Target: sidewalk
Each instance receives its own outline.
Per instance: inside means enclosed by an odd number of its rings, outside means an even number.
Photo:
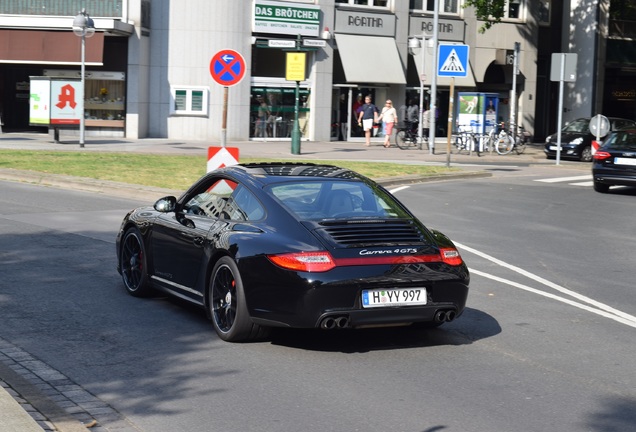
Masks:
[[[486,170],[504,166],[526,166],[534,164],[555,164],[543,155],[543,144],[528,145],[523,155],[514,154],[502,156],[497,154],[467,155],[451,154],[449,164],[446,139],[440,139],[436,143],[435,155],[426,149],[420,150],[401,150],[396,147],[384,148],[381,142],[372,142],[371,147],[365,147],[363,142],[301,142],[299,155],[291,154],[291,141],[253,141],[227,142],[226,147],[238,147],[239,159],[243,157],[292,160],[312,160],[331,161],[335,164],[340,160],[370,161],[444,166],[448,164],[462,170],[450,177],[492,175]],[[207,160],[208,148],[221,146],[217,142],[187,141],[150,138],[137,140],[118,138],[86,137],[84,148],[80,148],[77,138],[63,138],[57,144],[50,135],[42,134],[30,134],[10,133],[0,135],[0,149],[28,150],[133,152],[140,153],[200,155]],[[40,398],[38,407],[53,403],[32,390],[26,379],[2,363],[0,357],[0,432],[31,432],[54,431],[61,432],[87,430],[80,422],[53,423],[32,406],[33,400]],[[41,184],[58,185],[98,191],[112,188],[114,182],[103,182],[84,179],[80,182],[70,176],[57,176],[0,168],[0,179]],[[125,196],[138,197],[141,187],[119,184],[120,193]],[[401,178],[402,183],[410,179]],[[156,189],[158,195],[164,191]]]
[[[260,157],[270,159],[308,159],[336,161],[343,160],[394,162],[394,163],[444,165],[449,163],[447,152],[447,138],[437,138],[434,155],[427,149],[402,150],[393,145],[390,149],[384,148],[381,141],[372,142],[370,147],[366,147],[363,141],[354,142],[334,141],[300,141],[300,154],[296,155],[292,154],[291,141],[227,141],[226,147],[237,147],[241,157]],[[154,138],[133,139],[121,138],[85,137],[85,148],[79,148],[78,137],[63,137],[57,144],[51,135],[43,134],[11,134],[0,134],[0,149],[51,150],[129,152],[167,154],[206,155],[208,147],[221,147],[220,143],[211,141],[195,141]],[[548,161],[543,152],[543,143],[528,145],[524,153],[520,155],[514,153],[502,156],[495,153],[482,153],[480,158],[476,155],[456,154],[451,151],[450,166],[479,165],[490,164],[523,165],[539,163],[554,164],[554,161]]]

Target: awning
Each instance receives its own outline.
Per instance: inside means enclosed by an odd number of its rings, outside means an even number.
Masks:
[[[26,30],[0,29],[0,63],[45,64],[81,64],[81,37],[76,36],[72,31]],[[92,37],[86,38],[85,65],[103,65],[104,32],[97,32]]]
[[[343,34],[336,34],[337,45],[347,82],[354,83],[370,83],[407,84],[401,59],[394,39],[387,37],[364,36]]]
[[[431,46],[425,49],[426,53],[424,60],[425,62],[424,68],[426,72],[425,75],[424,85],[431,86],[433,75],[437,73],[437,67],[434,67],[435,60],[434,57],[434,50]],[[476,87],[472,66],[469,63],[469,66],[466,77],[460,78],[456,77],[454,86],[459,87]],[[422,73],[422,51],[420,48],[419,51],[415,54],[413,59],[416,65],[419,77]],[[437,85],[449,87],[453,78],[447,77],[441,77],[437,76]]]

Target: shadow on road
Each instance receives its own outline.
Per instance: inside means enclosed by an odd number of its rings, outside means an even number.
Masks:
[[[382,350],[438,346],[445,345],[465,345],[481,339],[493,336],[501,332],[501,328],[496,320],[492,316],[475,309],[466,308],[462,316],[452,323],[448,323],[436,329],[423,329],[412,326],[376,328],[349,330],[334,330],[328,331],[315,329],[275,329],[270,338],[272,344],[314,351],[354,353]]]

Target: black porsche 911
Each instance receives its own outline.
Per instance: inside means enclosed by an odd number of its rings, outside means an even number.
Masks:
[[[153,207],[136,208],[124,217],[116,242],[118,269],[127,291],[134,296],[148,296],[155,290],[161,290],[204,307],[221,339],[228,341],[243,341],[264,338],[271,327],[339,329],[412,324],[435,327],[459,317],[464,310],[469,286],[469,271],[451,240],[440,232],[427,228],[402,204],[380,185],[357,173],[334,166],[299,163],[263,163],[230,166],[206,174],[179,198],[167,197],[158,200]]]

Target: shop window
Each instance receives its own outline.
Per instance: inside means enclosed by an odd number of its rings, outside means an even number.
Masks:
[[[84,104],[85,126],[92,127],[124,128],[124,124],[126,115],[125,90],[126,84],[124,72],[112,71],[91,71],[86,75],[85,86],[85,97]],[[78,77],[78,70],[73,70],[45,69],[43,72],[44,76],[56,77],[60,78],[69,77]]]
[[[295,100],[295,88],[251,86],[250,133],[250,138],[290,138],[294,122]],[[302,87],[299,92],[299,128],[302,136],[306,136],[307,132],[309,113],[309,104],[310,90]]]
[[[171,91],[172,100],[171,107],[171,115],[208,116],[208,99],[209,91],[207,87],[172,86]]]
[[[439,13],[459,14],[459,0],[436,0],[439,1],[438,8]],[[435,4],[435,0],[410,0],[410,9],[418,11],[434,12]]]

